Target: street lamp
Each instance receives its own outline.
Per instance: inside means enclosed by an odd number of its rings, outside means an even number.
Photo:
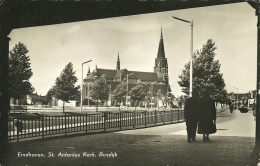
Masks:
[[[129,74],[127,74],[127,88],[126,101],[126,109],[128,112],[128,104],[127,106],[128,102],[128,76],[135,74],[133,73]]]
[[[238,88],[234,87],[236,90],[237,88],[237,110],[238,108]]]
[[[83,87],[83,65],[87,63],[93,61],[91,60],[87,61],[82,63],[82,76],[81,89],[81,105],[80,112],[82,112],[82,107],[83,93],[82,95]]]
[[[190,91],[189,95],[191,98],[192,94],[192,63],[193,49],[193,20],[191,21],[189,21],[182,19],[172,16],[173,18],[178,20],[181,21],[188,23],[190,23],[191,27],[191,43],[190,58]]]

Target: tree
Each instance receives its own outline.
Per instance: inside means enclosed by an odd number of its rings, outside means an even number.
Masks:
[[[224,89],[214,95],[214,97],[215,101],[221,103],[221,107],[223,108],[223,104],[226,103],[227,104],[229,100],[228,97],[228,92]]]
[[[222,79],[223,74],[220,73],[220,66],[221,66],[218,60],[214,60],[215,54],[216,56],[215,51],[217,48],[214,43],[212,39],[208,39],[206,44],[205,44],[201,50],[198,50],[194,53],[192,61],[193,63],[193,90],[197,90],[201,93],[202,93],[206,90],[210,91],[212,95],[219,94],[227,95],[224,93],[219,93],[224,90],[225,86],[225,83],[223,77]],[[184,65],[184,69],[181,71],[181,75],[179,75],[180,81],[178,81],[179,84],[182,88],[182,92],[189,94],[189,87],[190,71],[190,67],[189,63],[188,63]]]
[[[139,83],[134,87],[130,89],[132,90],[129,92],[129,94],[131,98],[135,103],[135,111],[136,109],[137,103],[138,103],[143,100],[144,100],[146,95],[145,92],[144,88],[143,87],[143,83],[141,82]]]
[[[61,73],[59,77],[56,78],[55,84],[52,91],[53,91],[54,96],[58,99],[62,100],[63,102],[63,111],[64,113],[64,108],[65,102],[67,102],[70,100],[74,100],[76,99],[79,92],[80,87],[79,86],[75,86],[75,82],[76,83],[78,79],[75,75],[75,71],[73,71],[73,66],[71,62],[67,64]]]
[[[98,104],[98,100],[101,100],[102,104],[105,101],[107,101],[110,90],[109,86],[106,79],[105,75],[102,75],[100,78],[94,81],[92,88],[90,92],[90,97],[95,100],[97,101],[97,104],[96,111],[98,111]]]
[[[52,97],[55,97],[55,86],[52,86],[52,88],[48,90],[47,95],[46,93],[45,104],[48,105],[49,101],[52,101]]]
[[[158,98],[161,94],[161,90],[159,88],[157,91],[153,90],[152,89],[151,87],[150,92],[149,90],[146,94],[146,96],[150,101],[151,109],[153,104],[156,108],[156,105],[158,108]],[[155,96],[157,96],[157,99],[155,99]]]
[[[184,95],[186,96],[182,95],[178,98],[178,103],[179,107],[182,107],[188,97],[189,96]]]
[[[113,100],[117,100],[115,101],[120,103],[125,100],[126,94],[126,79],[124,79],[115,89],[112,93]],[[120,104],[119,106],[119,112],[120,110]]]
[[[29,80],[33,74],[30,64],[30,58],[26,54],[29,52],[26,47],[23,43],[19,42],[19,43],[15,45],[13,49],[9,51],[10,56],[9,57],[9,79],[10,97],[14,98],[15,99],[21,99],[23,96],[33,92],[35,90],[29,81]]]
[[[170,105],[171,108],[173,106],[173,102],[175,98],[175,96],[171,93],[169,93],[165,95],[165,101],[167,104],[168,107]]]
[[[158,99],[159,101],[159,96],[161,96],[161,89],[158,89],[156,93],[155,93],[157,97],[156,101],[155,99],[154,102],[158,109],[159,111],[159,106]]]

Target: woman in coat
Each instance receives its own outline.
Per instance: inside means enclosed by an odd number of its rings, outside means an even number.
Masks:
[[[210,95],[209,91],[206,90],[203,95],[201,99],[201,105],[199,118],[198,133],[199,134],[203,134],[203,141],[209,141],[209,134],[212,134],[216,132],[212,132],[212,124],[215,123],[216,119],[216,111],[215,104],[214,100],[210,97]]]

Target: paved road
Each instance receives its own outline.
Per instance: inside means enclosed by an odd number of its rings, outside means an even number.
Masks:
[[[159,165],[163,166],[170,165],[244,165],[256,165],[252,154],[254,146],[255,121],[251,111],[243,114],[236,110],[232,114],[226,111],[218,114],[217,123],[217,133],[210,136],[211,142],[202,142],[202,136],[198,134],[196,143],[187,143],[185,125],[185,123],[176,124],[140,129],[98,134],[50,139],[7,144],[2,155],[4,155],[4,162],[9,165],[49,165],[53,166],[64,165],[85,165],[94,166],[121,165],[126,166]],[[28,155],[29,151],[32,154],[43,154],[45,157],[17,157],[21,154]],[[48,157],[48,154],[52,155],[55,157]]]

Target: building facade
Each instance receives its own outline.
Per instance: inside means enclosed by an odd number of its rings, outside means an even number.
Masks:
[[[128,74],[128,89],[129,91],[134,87],[140,82],[144,82],[144,88],[146,92],[152,92],[154,100],[157,100],[159,104],[163,104],[162,98],[166,93],[171,91],[169,83],[168,70],[168,64],[167,59],[165,55],[162,30],[161,31],[159,46],[157,56],[155,59],[155,64],[153,68],[153,72],[131,71],[125,69],[121,69],[120,62],[120,57],[118,53],[115,69],[103,69],[96,66],[92,73],[90,72],[90,68],[88,68],[87,77],[83,81],[83,99],[88,98],[92,99],[89,95],[90,90],[91,92],[91,87],[94,81],[104,74],[110,86],[111,92],[108,99],[107,106],[111,106],[112,100],[111,95],[112,91],[114,91],[116,87],[122,80],[126,79]],[[161,92],[160,96],[156,95],[159,89]],[[132,105],[130,99],[128,104]],[[148,105],[149,100],[145,102]]]
[[[240,106],[242,103],[245,106],[251,107],[255,104],[256,100],[256,94],[257,96],[256,90],[252,90],[247,93],[237,93],[233,92],[229,93],[229,97],[234,104]]]

